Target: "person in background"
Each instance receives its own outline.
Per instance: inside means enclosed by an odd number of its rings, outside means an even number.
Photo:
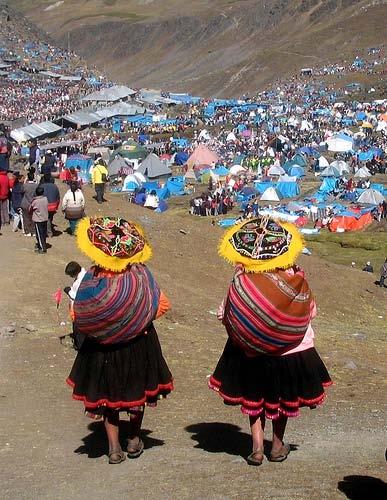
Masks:
[[[380,270],[380,275],[379,286],[381,287],[385,287],[384,282],[387,277],[387,259],[386,257],[385,261]]]
[[[54,224],[54,216],[58,209],[60,202],[60,195],[59,190],[51,174],[48,173],[43,175],[43,178],[41,179],[40,186],[42,186],[44,193],[48,201],[48,218],[47,235],[51,237],[55,235]]]
[[[85,200],[82,192],[79,188],[78,182],[70,182],[70,188],[65,194],[62,201],[62,210],[66,219],[69,223],[69,234],[74,235],[78,221],[83,218],[84,214]]]
[[[9,204],[8,199],[9,201],[10,187],[10,181],[8,177],[7,171],[0,170],[0,227],[5,224],[9,224],[10,220],[9,215]]]
[[[57,170],[56,165],[56,159],[51,150],[47,150],[46,154],[45,154],[43,163],[41,167],[41,174],[43,175],[48,174],[52,175]]]
[[[35,227],[36,240],[37,240],[36,248],[36,252],[42,254],[47,252],[47,246],[46,242],[47,234],[48,212],[48,201],[44,193],[44,189],[40,184],[36,189],[35,197],[33,199],[30,206],[30,210]]]
[[[146,197],[145,204],[144,202],[144,207],[148,208],[152,210],[156,210],[158,208],[159,204],[159,199],[157,195],[155,190],[152,190]]]
[[[370,261],[367,261],[366,264],[362,270],[366,272],[373,273],[374,271],[373,266],[372,266]]]
[[[9,168],[9,159],[11,155],[12,149],[12,147],[6,136],[5,128],[3,124],[1,124],[0,129],[0,171],[3,171],[7,172]]]
[[[32,219],[32,215],[29,210],[30,205],[35,195],[36,189],[38,185],[34,180],[35,172],[32,168],[27,174],[27,178],[23,186],[23,196],[21,204],[22,214],[23,220],[24,236],[31,236],[34,232],[34,225]]]
[[[40,158],[40,149],[37,143],[37,139],[32,139],[29,143],[29,164],[30,168],[33,165],[37,166],[39,164]]]
[[[100,156],[95,162],[91,175],[93,184],[95,189],[97,203],[100,204],[107,200],[104,199],[105,185],[108,179],[108,171],[105,163]]]
[[[20,176],[19,172],[14,172],[13,176],[14,178],[11,195],[11,203],[13,214],[13,218],[12,229],[15,233],[18,230],[20,223],[23,230],[23,221],[22,210],[21,206],[23,197],[24,187],[21,176]]]
[[[138,192],[136,194],[134,200],[135,204],[143,206],[145,202],[146,198],[146,189],[144,188],[140,188]]]

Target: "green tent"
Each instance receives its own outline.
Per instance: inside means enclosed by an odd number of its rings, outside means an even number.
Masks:
[[[124,158],[131,159],[144,159],[147,157],[148,153],[147,149],[143,147],[139,144],[132,140],[128,140],[121,147],[114,151],[114,156],[118,154],[119,155]]]

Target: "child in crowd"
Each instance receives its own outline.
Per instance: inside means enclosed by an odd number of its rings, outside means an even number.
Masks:
[[[34,224],[35,228],[35,232],[37,241],[36,246],[36,252],[42,254],[47,252],[47,246],[46,242],[47,236],[48,210],[48,201],[44,194],[44,190],[42,186],[38,186],[35,192],[35,196],[32,200],[29,210],[32,215],[32,220]]]
[[[69,296],[70,302],[69,308],[70,316],[73,322],[73,331],[72,336],[74,344],[75,349],[79,350],[83,342],[84,336],[77,331],[74,322],[74,315],[73,306],[76,295],[83,278],[86,274],[86,270],[78,263],[73,260],[66,265],[65,270],[65,274],[70,277],[74,280],[72,286],[68,286],[64,288],[64,292]]]

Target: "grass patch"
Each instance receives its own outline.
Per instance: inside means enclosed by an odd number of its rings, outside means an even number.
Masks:
[[[369,233],[371,232],[335,233],[323,232],[316,236],[306,236],[305,238],[308,248],[315,254],[332,262],[345,265],[350,265],[352,261],[356,262],[358,268],[363,267],[366,261],[371,261],[377,271],[387,256],[387,237],[385,232],[381,232]]]

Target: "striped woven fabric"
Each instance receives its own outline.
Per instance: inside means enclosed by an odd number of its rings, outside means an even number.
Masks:
[[[302,340],[307,330],[311,317],[311,307],[312,297],[310,289],[302,273],[290,275],[285,271],[278,270],[272,273],[264,273],[248,274],[238,271],[235,275],[230,286],[225,306],[224,323],[231,339],[239,345],[247,355],[255,356],[259,353],[278,355],[297,346]]]
[[[138,264],[132,266],[127,271],[120,273],[96,273],[94,268],[90,269],[85,276],[78,290],[74,303],[75,323],[80,333],[93,337],[102,344],[114,344],[128,341],[144,332],[151,322],[155,319],[160,297],[160,290],[152,275],[145,265]]]

